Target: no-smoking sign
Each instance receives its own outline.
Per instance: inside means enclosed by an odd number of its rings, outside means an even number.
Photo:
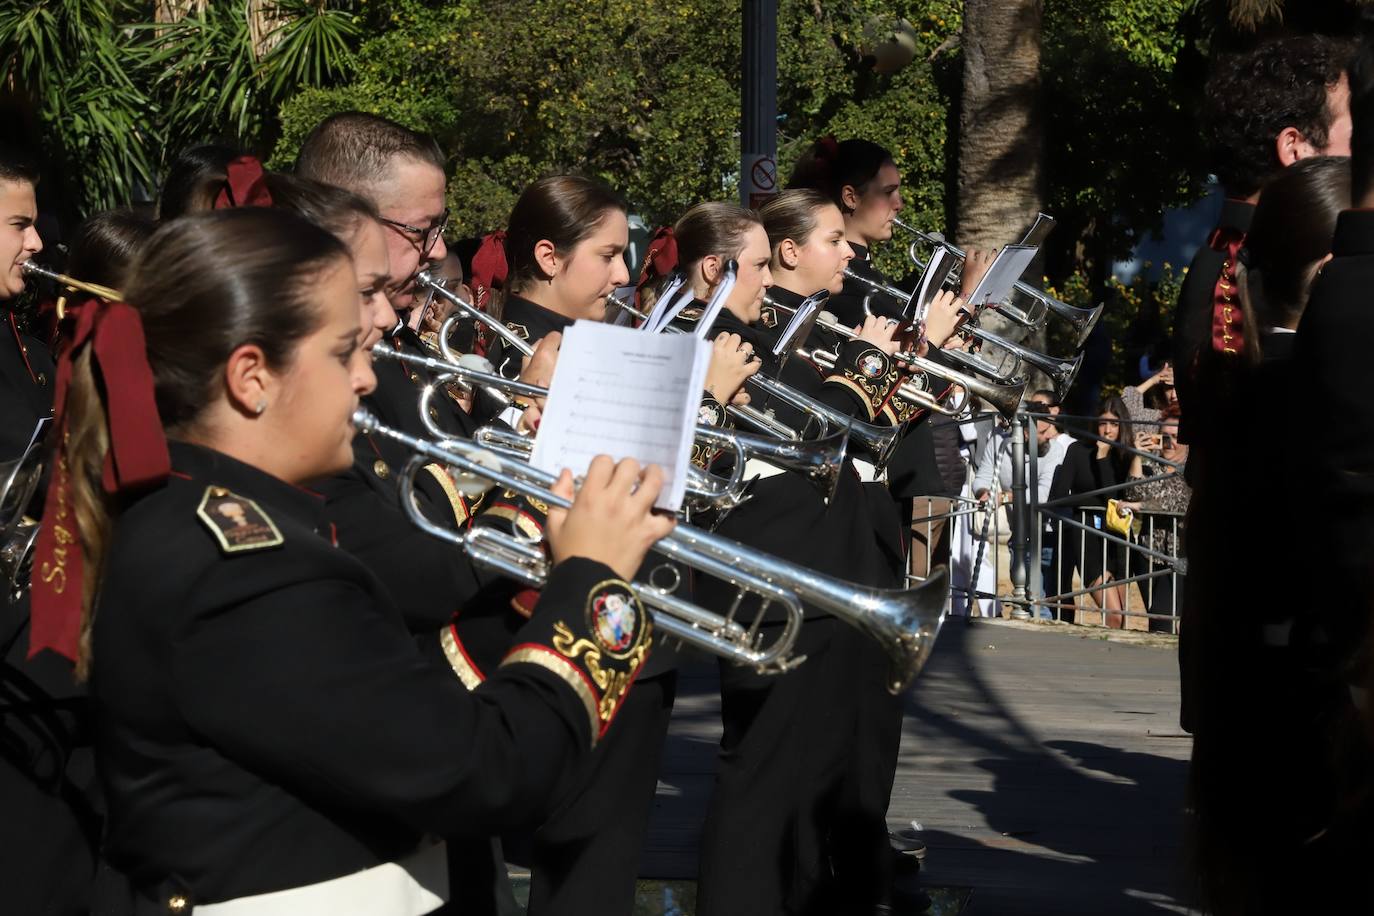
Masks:
[[[744,157],[742,175],[742,189],[741,200],[747,207],[758,208],[777,192],[777,166],[772,156],[764,154],[751,154]]]
[[[776,164],[771,158],[762,157],[754,161],[751,170],[751,177],[755,190],[763,192],[770,192],[776,189]]]

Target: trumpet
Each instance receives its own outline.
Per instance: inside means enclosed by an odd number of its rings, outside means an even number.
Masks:
[[[463,316],[469,317],[488,328],[510,346],[525,356],[533,354],[533,348],[496,318],[464,300],[446,287],[427,269],[416,274],[415,280],[420,286],[455,305],[458,311],[448,318],[441,327],[439,335],[439,345],[444,358],[456,363],[459,355],[454,352],[448,342],[451,333]]]
[[[78,280],[56,271],[52,271],[42,267],[30,260],[20,263],[21,270],[26,274],[50,280],[69,290],[86,292],[110,302],[123,301],[123,296],[120,291],[101,285]],[[59,319],[65,317],[65,295],[57,302],[57,315]]]
[[[28,587],[34,549],[39,531],[39,523],[28,517],[26,513],[38,489],[43,470],[39,442],[32,443],[19,458],[0,464],[0,577],[7,585],[6,596],[11,603],[18,601]]]
[[[1061,359],[1024,347],[988,330],[971,325],[961,329],[974,339],[991,344],[1012,354],[1018,361],[1030,364],[1049,377],[1058,396],[1062,398],[1066,395],[1077,375],[1084,360],[1084,354],[1080,352],[1071,359]],[[956,349],[942,351],[949,357],[974,371],[979,372],[995,380],[1004,382],[1009,381],[1009,376],[980,355]]]
[[[873,459],[876,468],[881,469],[891,458],[902,433],[901,427],[864,422],[820,402],[774,378],[759,373],[746,379],[745,386],[764,398],[774,398],[800,412],[807,418],[807,427],[795,429],[778,420],[768,410],[727,407],[727,412],[738,420],[747,423],[769,435],[792,441],[823,438],[840,429],[847,431],[850,440],[858,443]],[[621,308],[642,319],[646,316],[630,304],[616,300]],[[682,333],[681,329],[670,326],[665,331],[672,333]],[[811,432],[813,425],[819,432]]]
[[[847,452],[848,436],[838,434],[822,440],[805,442],[786,441],[698,424],[694,437],[700,444],[735,453],[731,476],[724,481],[695,467],[689,468],[688,491],[698,508],[733,508],[744,500],[746,466],[749,459],[759,460],[800,473],[814,485],[827,502],[833,497]],[[449,384],[462,384],[483,389],[506,405],[517,397],[546,398],[549,389],[431,357],[422,356],[379,346],[373,352],[374,358],[391,359],[435,373],[436,377],[420,390],[420,418],[429,433],[442,441],[453,438],[452,433],[440,427],[430,407],[436,394]],[[488,444],[528,454],[528,446],[515,445],[515,438],[527,444],[528,439],[511,432],[513,439],[497,438],[494,432],[488,438]]]
[[[987,380],[966,374],[911,352],[896,353],[893,358],[903,362],[931,376],[943,379],[964,389],[964,393],[955,407],[948,407],[928,389],[906,381],[897,388],[897,396],[915,405],[950,416],[960,416],[966,413],[970,395],[980,397],[1005,417],[1012,417],[1019,407],[1028,379],[1022,378]],[[834,351],[818,348],[802,352],[805,357],[823,368],[833,369],[837,361],[837,355]],[[853,329],[844,326],[830,316],[830,320],[823,320],[824,326],[839,336],[851,340],[858,336]]]
[[[682,523],[652,547],[656,553],[741,589],[724,614],[710,611],[673,594],[673,589],[640,582],[631,583],[632,592],[651,610],[656,626],[670,637],[767,674],[784,672],[804,661],[792,651],[803,620],[804,603],[830,613],[877,640],[889,660],[888,689],[896,695],[909,685],[927,660],[945,615],[949,586],[947,567],[937,567],[929,578],[910,589],[871,588],[820,574]],[[435,444],[382,425],[361,407],[353,414],[354,427],[393,439],[415,453],[400,476],[403,506],[413,523],[429,534],[462,547],[477,562],[536,588],[546,581],[550,566],[540,544],[480,525],[456,532],[427,520],[413,497],[414,477],[426,463],[437,462],[555,508],[567,508],[572,503],[551,491],[555,476],[469,441],[453,440]],[[767,611],[775,603],[785,611],[784,623],[771,643],[763,641],[762,626]],[[761,604],[751,620],[740,619],[741,606],[750,594],[758,598]]]
[[[1086,309],[1071,306],[1020,280],[1013,284],[1013,295],[1019,294],[1032,300],[1032,309],[1025,310],[1010,304],[1010,299],[991,306],[1015,323],[1031,330],[1037,330],[1043,326],[1048,314],[1052,313],[1069,322],[1075,330],[1077,347],[1082,347],[1101,316],[1105,303]],[[919,238],[912,242],[908,252],[914,263],[923,270],[927,263],[918,256],[917,247],[921,242],[944,249],[961,261],[966,257],[965,252],[947,241],[941,232],[928,233],[894,218],[893,224]],[[1040,307],[1038,312],[1034,311],[1034,306]],[[1038,219],[1037,226],[1043,222]]]

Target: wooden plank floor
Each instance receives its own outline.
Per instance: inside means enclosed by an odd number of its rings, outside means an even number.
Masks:
[[[931,662],[909,696],[902,755],[888,821],[894,828],[919,819],[929,850],[922,876],[933,885],[973,888],[969,914],[1118,914],[1186,912],[1178,903],[1184,785],[1191,740],[1179,729],[1176,654],[1170,642],[1156,638],[1151,646],[1103,640],[1095,629],[955,618],[944,627]],[[683,673],[642,874],[662,878],[693,878],[697,837],[711,787],[719,729],[714,664],[701,662]]]

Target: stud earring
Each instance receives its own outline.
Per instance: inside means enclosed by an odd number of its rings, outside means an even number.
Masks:
[[[258,402],[255,408],[255,413],[258,415],[262,415],[268,407],[267,402],[265,399]]]

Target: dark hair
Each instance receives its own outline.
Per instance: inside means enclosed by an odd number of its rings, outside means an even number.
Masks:
[[[445,160],[436,140],[430,135],[415,131],[389,119],[356,111],[334,114],[320,122],[307,136],[299,151],[295,169],[297,175],[344,188],[367,197],[376,203],[375,187],[388,178],[395,158],[400,157],[432,165],[441,171],[445,171]]]
[[[1367,38],[1351,61],[1347,71],[1351,94],[1350,103],[1352,123],[1351,154],[1352,200],[1362,206],[1374,190],[1374,42]]]
[[[743,248],[745,235],[752,226],[762,225],[762,219],[757,211],[726,202],[702,202],[691,207],[675,224],[674,231],[681,267],[686,270],[707,256],[714,255],[722,259],[736,259]]]
[[[609,211],[626,212],[627,206],[621,197],[604,184],[581,176],[559,175],[539,179],[524,190],[512,210],[506,231],[505,250],[509,270],[506,289],[517,293],[528,284],[548,278],[539,267],[534,256],[535,245],[544,240],[551,242],[560,254],[566,254],[596,231]]]
[[[1292,126],[1319,150],[1327,145],[1332,118],[1327,91],[1339,82],[1354,49],[1347,41],[1318,35],[1302,35],[1271,39],[1245,52],[1220,57],[1206,83],[1202,124],[1207,125],[1211,167],[1230,196],[1246,197],[1256,192],[1280,167],[1274,143],[1280,131]]]
[[[1116,446],[1134,447],[1134,432],[1128,407],[1120,396],[1110,396],[1102,399],[1099,403],[1097,414],[1110,413],[1117,417],[1119,424]],[[1109,458],[1123,474],[1130,462],[1130,453],[1114,446],[1108,453]]]
[[[121,290],[127,285],[133,262],[141,249],[157,228],[157,222],[148,216],[126,208],[94,214],[78,227],[71,243],[65,269],[69,275],[85,281]]]
[[[813,189],[825,195],[845,213],[853,212],[845,207],[842,193],[845,186],[853,187],[857,194],[863,195],[884,164],[895,162],[887,148],[867,140],[851,139],[837,143],[830,137],[817,142],[798,160],[789,178],[788,187]]]
[[[158,204],[158,219],[164,221],[211,209],[227,178],[228,164],[242,153],[238,150],[224,145],[206,144],[183,149],[171,162],[164,178]]]
[[[297,176],[278,173],[267,173],[265,179],[274,207],[290,211],[345,241],[356,230],[359,219],[381,220],[375,206],[368,200],[343,188]]]
[[[252,207],[206,212],[167,222],[150,237],[133,265],[125,298],[140,312],[158,412],[166,430],[174,435],[190,426],[219,394],[221,369],[235,348],[250,343],[261,347],[270,367],[289,366],[299,342],[323,323],[307,295],[320,272],[348,254],[336,237],[296,215],[276,209]],[[93,606],[112,518],[119,505],[104,493],[101,482],[104,457],[109,448],[106,398],[119,395],[104,391],[92,364],[89,344],[76,353],[66,400],[67,434],[64,447],[70,475],[72,507],[78,518],[85,563],[78,677],[88,673]]]
[[[1285,326],[1295,323],[1302,316],[1320,260],[1331,252],[1338,212],[1352,206],[1349,161],[1342,157],[1318,157],[1297,162],[1265,185],[1245,241],[1246,254],[1238,271],[1241,295],[1259,326]]]
[[[0,181],[17,182],[26,182],[33,185],[37,185],[40,175],[35,159],[26,149],[7,141],[0,141]]]
[[[769,238],[770,247],[776,252],[778,244],[789,238],[799,245],[805,245],[818,224],[817,213],[824,208],[836,206],[830,198],[816,190],[808,188],[793,188],[784,191],[768,200],[758,212]]]

